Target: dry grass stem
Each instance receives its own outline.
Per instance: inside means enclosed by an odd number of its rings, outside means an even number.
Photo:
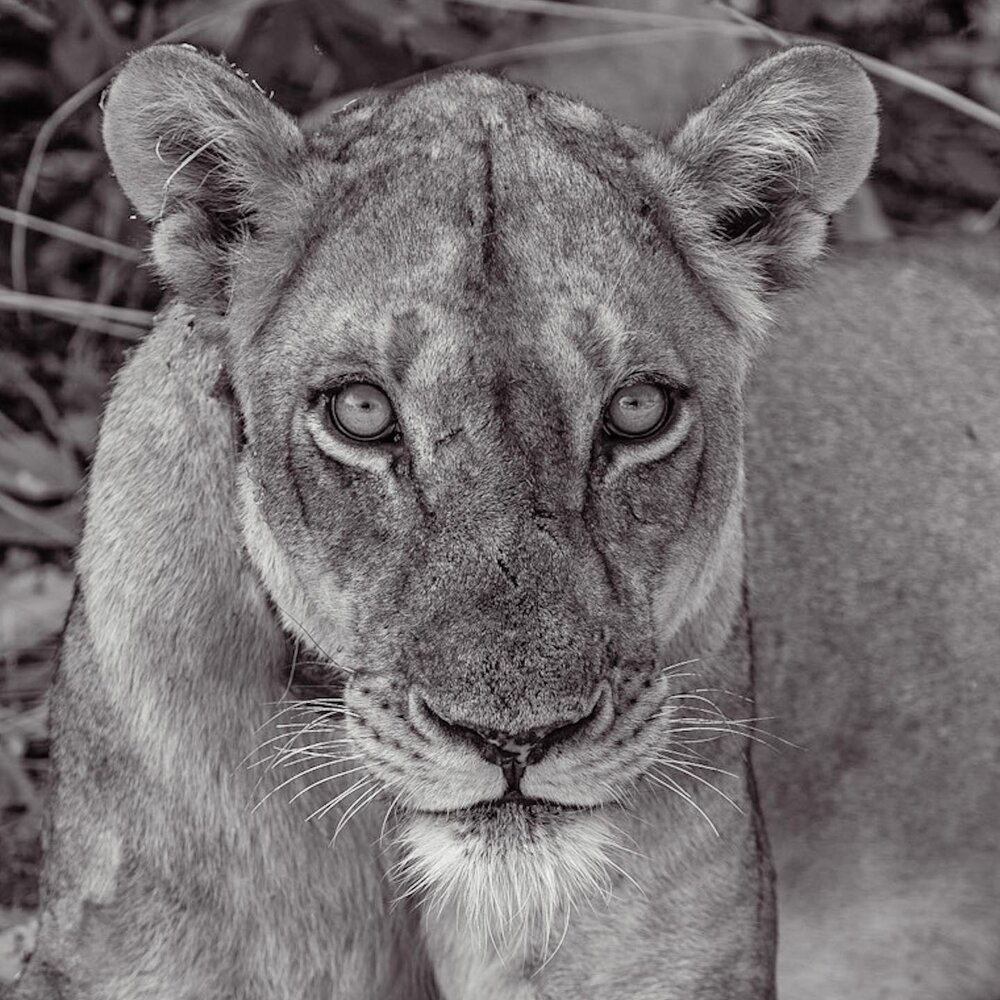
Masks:
[[[152,325],[153,315],[146,311],[20,292],[0,286],[0,310],[31,312],[63,320],[83,323],[87,318],[107,321],[133,328],[127,335],[125,339],[138,339],[143,335],[143,331]]]
[[[709,18],[700,19],[659,12],[609,8],[596,5],[568,4],[554,0],[459,0],[465,4],[502,10],[530,12],[571,19],[583,19],[611,23],[680,28],[696,24],[704,31],[724,30],[725,22]],[[871,74],[921,94],[958,112],[1000,131],[1000,114],[991,109],[922,76],[843,46]],[[798,43],[816,43],[819,39],[775,30],[719,0],[710,0],[710,6],[723,12],[735,22],[755,34],[783,47]]]
[[[81,230],[12,209],[5,206],[0,206],[0,221],[21,225],[27,228],[88,248],[135,263],[140,263],[146,255],[141,251],[106,238],[91,234]]]
[[[16,203],[16,211],[28,217],[40,175],[45,153],[54,135],[66,120],[99,94],[115,74],[117,67],[113,67],[87,83],[52,112],[40,128],[31,149]],[[161,44],[184,40],[217,19],[269,5],[291,2],[291,0],[244,0],[238,3],[228,4],[213,12],[199,16],[154,40],[151,44]],[[28,288],[26,258],[26,228],[22,221],[14,221],[11,241],[11,268],[13,289],[26,294]],[[21,312],[21,328],[27,328],[27,314]]]
[[[994,129],[1000,131],[1000,114],[993,110],[925,77],[844,46],[835,46],[848,52],[872,75],[896,84],[935,101]],[[710,0],[712,6],[725,12],[736,22],[750,28],[756,29],[759,35],[782,47],[798,43],[814,43],[819,41],[812,37],[778,31],[733,8],[721,0]]]

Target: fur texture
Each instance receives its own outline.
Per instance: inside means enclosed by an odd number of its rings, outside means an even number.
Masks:
[[[227,65],[180,46],[134,55],[107,94],[105,138],[123,188],[155,225],[154,261],[181,299],[121,374],[102,432],[80,558],[81,582],[55,691],[56,771],[40,945],[18,996],[218,999],[668,997],[760,1000],[774,994],[774,927],[770,864],[749,756],[756,733],[742,525],[746,378],[776,289],[798,276],[820,251],[825,220],[863,179],[874,149],[874,96],[863,72],[839,51],[798,48],[753,66],[665,146],[562,97],[460,73],[350,107],[309,138]],[[397,422],[383,441],[355,441],[330,417],[332,398],[357,381],[382,388]],[[671,414],[647,440],[615,437],[604,415],[619,389],[648,381],[661,386]]]

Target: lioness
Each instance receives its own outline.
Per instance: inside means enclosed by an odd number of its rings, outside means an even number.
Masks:
[[[936,274],[902,255],[839,263],[785,306],[774,295],[804,274],[822,250],[827,221],[864,179],[876,144],[876,98],[850,57],[826,47],[794,48],[750,67],[665,144],[563,97],[464,72],[349,106],[311,137],[229,66],[185,47],[160,46],[132,56],[105,97],[105,140],[117,178],[139,211],[154,222],[153,260],[177,298],[117,379],[92,476],[79,583],[53,697],[55,766],[40,941],[16,996],[132,1000],[767,998],[803,998],[995,1000],[1000,990],[1000,697],[996,681],[998,344],[991,282]],[[751,383],[751,367],[776,310],[781,328]],[[770,837],[774,849],[782,942],[777,957]]]

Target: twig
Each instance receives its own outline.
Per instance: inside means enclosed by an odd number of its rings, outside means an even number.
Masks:
[[[112,77],[114,71],[110,69],[85,85],[55,110],[42,125],[33,143],[16,203],[16,210],[21,217],[29,215],[31,204],[41,171],[44,154],[52,138],[62,123],[99,92]],[[26,240],[26,228],[22,221],[14,220],[11,241],[11,273],[14,290],[27,293]],[[21,326],[25,327],[25,321],[21,319]]]
[[[109,239],[91,234],[81,230],[12,209],[5,206],[0,206],[0,221],[11,223],[18,223],[30,229],[110,255],[135,263],[143,261],[145,256],[142,252]]]
[[[749,32],[737,26],[695,18],[687,18],[684,23],[678,23],[671,27],[649,28],[642,30],[604,33],[533,43],[470,57],[441,68],[484,68],[503,62],[511,62],[543,55],[571,53],[642,44],[656,44],[690,33],[706,32],[745,37]]]
[[[37,313],[55,318],[76,321],[87,317],[97,319],[107,320],[117,323],[140,328],[134,332],[135,340],[142,336],[141,330],[150,327],[152,323],[152,314],[146,311],[14,291],[0,285],[0,309],[24,311]]]
[[[135,326],[110,322],[91,316],[79,316],[71,318],[67,316],[54,314],[48,317],[55,322],[64,323],[75,328],[69,338],[67,346],[71,346],[75,335],[81,330],[90,331],[118,339],[133,342],[140,341],[145,336],[146,330]]]
[[[626,46],[661,43],[685,34],[705,31],[742,37],[756,36],[755,32],[738,25],[698,18],[685,18],[683,23],[668,27],[618,32],[611,32],[552,40],[488,52],[458,60],[395,80],[374,89],[388,92],[399,89],[419,80],[425,80],[455,69],[483,69],[541,56],[570,54]],[[307,130],[321,126],[333,112],[342,108],[372,89],[340,94],[306,113],[300,120],[300,125]]]
[[[907,70],[844,46],[823,42],[848,52],[871,74],[899,85],[948,107],[1000,132],[1000,113],[974,101],[950,89]],[[712,6],[724,11],[736,22],[755,29],[763,37],[782,47],[787,47],[795,43],[815,43],[818,39],[808,36],[778,31],[731,7],[722,0],[709,0]]]
[[[460,0],[460,2],[474,6],[539,13],[565,18],[595,20],[616,23],[646,24],[650,26],[679,27],[685,22],[702,20],[706,31],[725,23],[708,19],[686,18],[682,15],[626,9],[615,9],[579,3],[568,4],[554,0]],[[916,74],[844,46],[835,46],[848,52],[872,74],[912,90],[1000,131],[1000,113]],[[721,0],[707,0],[708,5],[725,13],[729,18],[780,46],[787,46],[796,43],[817,43],[814,37],[778,31],[733,8]]]
[[[707,18],[693,18],[686,15],[621,8],[613,8],[587,4],[567,3],[562,0],[458,0],[462,4],[509,11],[549,15],[559,18],[664,27],[682,26],[692,21],[708,22]]]
[[[846,49],[869,73],[899,85],[967,116],[995,130],[1000,131],[1000,114],[950,89],[909,71],[875,58],[850,49]]]

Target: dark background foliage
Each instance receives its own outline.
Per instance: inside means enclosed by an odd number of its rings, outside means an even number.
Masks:
[[[386,86],[460,62],[571,91],[654,130],[667,130],[741,63],[779,43],[771,30],[844,44],[1000,112],[1000,0],[738,0],[732,9],[699,0],[600,0],[598,12],[562,0],[0,0],[0,542],[0,983],[14,974],[18,954],[29,947],[37,895],[40,819],[48,762],[46,694],[59,630],[72,592],[71,555],[80,530],[81,491],[110,377],[147,324],[161,293],[143,257],[148,234],[118,191],[101,148],[98,97],[112,69],[128,52],[167,36],[224,52],[309,126],[366,88]],[[884,122],[879,163],[871,184],[837,229],[842,240],[878,240],[914,230],[986,229],[1000,217],[1000,117],[991,123],[918,93],[912,78],[891,82],[878,72]],[[72,230],[44,230],[46,221]]]

